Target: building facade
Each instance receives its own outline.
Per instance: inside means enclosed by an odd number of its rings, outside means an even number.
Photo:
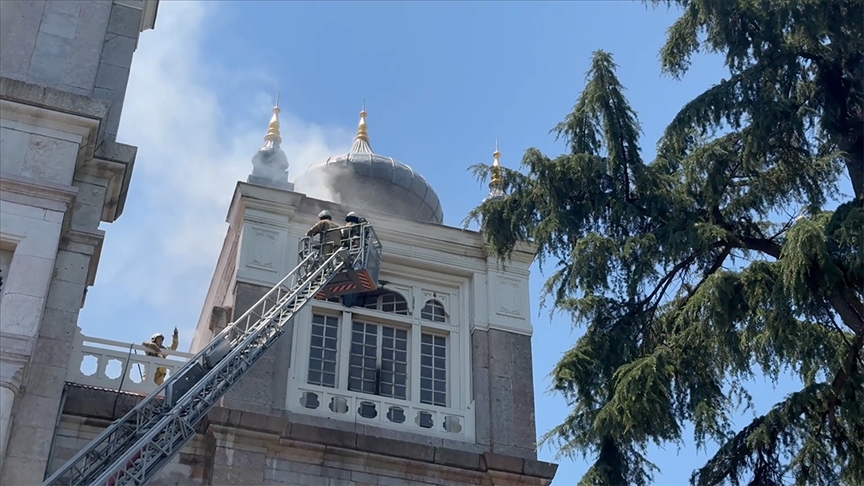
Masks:
[[[528,283],[533,251],[525,244],[506,265],[487,255],[482,233],[440,225],[443,214],[433,188],[410,167],[371,151],[363,112],[352,152],[326,160],[299,177],[344,185],[341,195],[371,187],[385,191],[390,180],[404,205],[391,209],[392,198],[366,196],[366,203],[347,205],[315,199],[297,191],[287,180],[287,156],[280,148],[278,112],[276,108],[263,146],[255,155],[249,181],[237,183],[227,218],[228,228],[190,351],[202,349],[220,331],[251,308],[298,263],[298,245],[321,211],[329,211],[337,223],[350,211],[358,211],[372,223],[383,248],[379,291],[333,299],[315,299],[288,322],[285,334],[225,396],[198,429],[198,434],[150,484],[164,485],[389,485],[549,485],[558,466],[537,460]],[[113,420],[128,411],[154,385],[145,379],[122,381],[136,367],[165,366],[175,372],[190,355],[177,352],[176,361],[125,355],[122,342],[109,352],[106,341],[79,336],[69,368],[63,408],[57,426],[48,471],[57,469]],[[124,365],[112,379],[104,372],[111,359]],[[94,358],[96,373],[83,373],[82,362]],[[491,197],[501,197],[495,186]]]
[[[528,283],[533,250],[524,244],[506,264],[487,255],[482,233],[444,226],[442,205],[432,186],[409,166],[372,152],[363,111],[352,150],[321,162],[297,178],[299,191],[288,179],[289,157],[282,151],[277,107],[248,180],[237,184],[227,217],[228,228],[190,351],[194,353],[256,302],[298,263],[298,244],[321,211],[329,211],[338,223],[351,210],[370,220],[384,248],[379,291],[338,299],[313,301],[293,318],[284,336],[216,406],[181,453],[150,482],[155,485],[397,485],[416,484],[549,485],[558,466],[537,460]],[[5,484],[38,484],[156,387],[148,370],[163,367],[175,373],[192,354],[178,352],[167,358],[144,356],[142,347],[83,335],[77,325],[78,312],[95,277],[104,234],[98,224],[115,220],[122,212],[136,150],[115,140],[132,57],[140,32],[153,27],[157,4],[150,0],[0,2],[0,100],[2,104],[0,266],[4,280],[0,302],[0,480]],[[337,202],[315,199],[302,192],[304,182],[325,183]],[[496,185],[489,197],[503,195]]]
[[[78,312],[83,305],[87,288],[94,282],[104,235],[99,222],[114,222],[122,213],[137,149],[115,141],[132,58],[140,32],[154,27],[157,4],[156,0],[0,1],[0,271],[4,280],[0,297],[0,483],[25,485],[40,484],[47,464],[77,327]]]

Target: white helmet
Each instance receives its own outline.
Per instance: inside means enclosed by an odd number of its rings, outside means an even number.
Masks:
[[[158,338],[162,338],[164,341],[164,335],[161,333],[156,333],[151,337],[151,341],[155,342]]]

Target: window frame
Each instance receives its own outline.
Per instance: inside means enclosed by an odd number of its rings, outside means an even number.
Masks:
[[[330,390],[354,393],[372,398],[393,400],[433,408],[450,408],[460,400],[461,380],[456,379],[455,369],[458,365],[456,358],[457,350],[458,324],[453,322],[449,314],[446,300],[448,293],[427,291],[415,286],[408,292],[394,289],[389,291],[404,299],[408,308],[408,315],[381,311],[383,294],[376,297],[376,309],[363,306],[344,307],[341,303],[316,299],[309,303],[311,310],[309,314],[310,330],[305,333],[305,341],[297,344],[303,347],[305,357],[300,381],[305,386],[320,387],[308,382],[309,356],[311,352],[311,320],[314,315],[339,315],[336,387],[319,386]],[[378,326],[378,334],[376,338],[376,362],[380,367],[382,335],[382,326],[404,329],[408,332],[408,343],[407,358],[408,362],[407,391],[405,399],[358,391],[349,390],[350,366],[353,325],[355,321]],[[445,406],[421,402],[421,341],[424,333],[445,338]],[[430,301],[434,301],[443,312],[444,322],[422,318],[423,310]]]
[[[407,326],[397,325],[365,319],[356,320],[352,314],[351,319],[351,330],[348,345],[348,352],[346,357],[348,361],[348,374],[346,377],[346,383],[345,390],[354,393],[388,399],[411,402],[413,377],[412,376],[412,328]],[[379,389],[377,393],[370,393],[365,391],[351,390],[351,377],[350,372],[351,368],[352,348],[355,344],[353,340],[354,334],[354,326],[358,324],[376,326],[375,342],[375,352],[376,370],[382,371],[384,331],[385,327],[396,330],[400,330],[406,332],[406,358],[405,385],[405,398],[401,398],[397,396],[390,396],[381,394],[380,389],[381,382],[380,377],[376,378]],[[367,335],[364,328],[364,336]],[[394,382],[392,386],[397,386]]]
[[[444,287],[436,283],[411,283],[390,274],[380,277],[388,282],[386,289],[399,295],[408,305],[408,315],[381,311],[381,296],[376,296],[376,309],[365,308],[358,302],[350,308],[339,303],[316,299],[298,314],[294,328],[291,358],[293,370],[289,373],[285,407],[289,411],[343,421],[358,421],[396,430],[403,430],[461,440],[474,440],[475,419],[473,410],[470,331],[466,320],[470,307],[470,281],[453,282],[453,287]],[[408,357],[409,365],[407,399],[402,399],[349,390],[348,385],[352,324],[355,319],[365,323],[405,328],[408,332]],[[340,364],[336,388],[321,387],[307,383],[309,347],[311,343],[311,330],[309,324],[313,313],[341,315],[338,343]],[[421,341],[423,333],[445,337],[446,343],[446,405],[442,406],[421,402]],[[429,299],[437,299],[445,311],[446,323],[422,319],[421,311]],[[461,417],[462,433],[439,430],[447,416]],[[366,402],[378,403],[378,418],[370,418],[362,415],[358,406]],[[322,401],[320,407],[305,408],[301,401],[306,393],[316,393]],[[404,409],[408,422],[394,422],[389,415],[393,407]],[[349,402],[349,408],[338,412],[332,408],[332,401],[344,396]],[[434,429],[429,429],[417,421],[423,413],[434,417]],[[380,353],[380,336],[376,341],[376,361]]]

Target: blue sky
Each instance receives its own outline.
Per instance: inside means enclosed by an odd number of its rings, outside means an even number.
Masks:
[[[118,141],[140,147],[125,212],[118,222],[103,226],[107,233],[96,285],[90,289],[79,323],[85,334],[124,341],[140,341],[159,331],[168,334],[175,325],[181,330],[181,350],[188,348],[226,229],[225,216],[235,183],[251,171],[250,158],[261,145],[276,92],[281,92],[283,146],[291,162],[291,178],[324,157],[348,151],[361,104],[366,99],[371,143],[376,152],[407,163],[427,178],[443,200],[446,224],[456,226],[488,191],[465,170],[471,164],[490,161],[498,138],[504,166],[516,167],[525,149],[533,146],[555,156],[564,148],[547,132],[568,113],[582,88],[592,50],[605,49],[614,55],[622,82],[643,126],[644,159],[653,159],[655,142],[680,106],[726,75],[719,58],[700,56],[682,82],[661,75],[657,55],[676,12],[646,9],[643,4],[629,1],[519,2],[184,2],[161,3],[156,29],[142,35],[132,70]],[[561,397],[546,394],[548,371],[578,335],[565,315],[550,320],[536,298],[544,278],[535,267],[531,282],[538,436],[557,424],[568,411]],[[684,485],[693,469],[707,460],[687,441],[680,452],[677,445],[651,449],[650,457],[662,470],[655,485]],[[760,412],[793,389],[791,382],[781,382],[776,390],[760,381],[754,396]],[[563,459],[554,486],[575,484],[588,463]],[[540,459],[554,461],[554,450],[541,449]]]

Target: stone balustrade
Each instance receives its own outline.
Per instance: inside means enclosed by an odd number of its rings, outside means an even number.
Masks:
[[[159,386],[153,382],[154,373],[157,367],[165,368],[168,376],[177,371],[194,355],[183,352],[166,350],[167,358],[153,357],[145,355],[146,348],[138,344],[120,342],[83,335],[79,330],[75,339],[66,378],[67,382],[146,395],[154,391]]]

